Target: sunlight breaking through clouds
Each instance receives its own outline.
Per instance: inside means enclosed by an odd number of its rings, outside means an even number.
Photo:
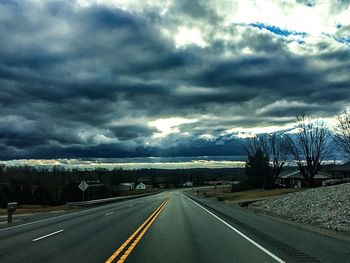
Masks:
[[[198,46],[202,47],[202,48],[207,46],[208,44],[204,41],[201,33],[199,29],[195,28],[191,28],[183,27],[183,26],[178,28],[178,32],[175,36],[176,46],[177,48],[192,44],[198,45]]]
[[[188,119],[177,117],[173,117],[171,118],[163,118],[159,119],[149,122],[149,126],[151,127],[155,127],[157,128],[159,132],[153,134],[154,139],[155,138],[161,138],[173,133],[178,133],[180,132],[179,127],[183,124],[185,124],[194,123],[198,121],[197,119]]]

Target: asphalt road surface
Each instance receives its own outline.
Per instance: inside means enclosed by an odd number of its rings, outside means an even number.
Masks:
[[[0,231],[0,262],[147,262],[289,262],[350,262],[350,243],[336,239],[275,219],[257,214],[244,208],[236,208],[214,201],[203,199],[189,198],[180,191],[170,191],[155,195],[75,212],[13,225],[1,226]]]

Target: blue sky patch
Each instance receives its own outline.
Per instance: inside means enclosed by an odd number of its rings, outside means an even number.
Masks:
[[[350,37],[335,37],[335,40],[341,43],[344,43],[349,45],[350,43]]]
[[[341,43],[346,44],[350,46],[350,36],[345,36],[347,37],[333,35],[325,33],[322,33],[322,35],[324,35],[328,37],[332,38],[338,42]]]
[[[298,35],[302,36],[306,36],[308,34],[304,32],[292,31],[286,30],[276,26],[271,25],[267,25],[263,23],[252,23],[248,25],[254,27],[261,29],[265,29],[275,34],[283,36]]]

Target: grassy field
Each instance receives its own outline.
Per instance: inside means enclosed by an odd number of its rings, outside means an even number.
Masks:
[[[230,193],[228,188],[218,187],[216,189],[212,188],[212,189],[201,190],[200,193],[201,196],[212,197],[216,198],[220,201],[225,201],[237,203],[251,201],[259,200],[268,198],[293,192],[306,190],[299,188],[292,188],[274,189],[270,190],[258,189]]]

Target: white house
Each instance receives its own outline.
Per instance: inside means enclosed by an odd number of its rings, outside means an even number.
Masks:
[[[282,173],[278,176],[277,180],[280,184],[291,187],[299,188],[307,186],[307,183],[304,177],[300,172],[299,170],[297,170],[290,172]],[[322,181],[328,180],[332,178],[332,175],[324,172],[319,172],[315,175],[314,180],[314,184],[315,186],[319,186],[323,185]]]
[[[184,183],[183,186],[184,187],[192,187],[193,185],[194,184],[190,181],[188,181]]]
[[[136,189],[139,190],[145,190],[146,189],[146,185],[144,183],[140,183],[136,185]]]

